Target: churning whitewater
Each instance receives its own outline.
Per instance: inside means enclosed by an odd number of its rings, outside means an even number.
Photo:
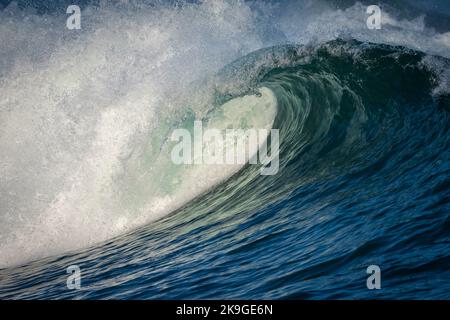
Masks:
[[[50,298],[366,298],[369,293],[358,287],[343,288],[366,275],[349,271],[377,262],[386,264],[383,281],[398,289],[379,294],[385,298],[414,298],[418,289],[433,298],[448,298],[448,291],[436,284],[449,274],[448,240],[450,235],[449,188],[450,32],[440,32],[426,24],[423,14],[406,19],[393,7],[384,9],[381,31],[366,29],[365,5],[358,3],[338,11],[325,1],[288,1],[282,9],[273,3],[217,0],[196,3],[86,6],[82,11],[83,23],[80,33],[61,28],[67,18],[50,12],[40,13],[12,4],[0,11],[0,264],[0,298]],[[279,172],[272,176],[260,176],[261,167],[242,164],[178,166],[170,161],[172,131],[193,126],[195,120],[208,121],[220,128],[280,129]],[[66,267],[74,262],[84,268],[84,290],[68,292],[58,288]],[[114,281],[112,288],[101,284]]]

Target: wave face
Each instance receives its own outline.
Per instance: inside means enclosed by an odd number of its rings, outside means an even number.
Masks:
[[[308,22],[308,13],[319,10],[304,4],[306,24],[300,34],[294,15],[302,10],[277,11],[271,5],[252,7],[243,2],[221,1],[177,7],[145,7],[125,14],[116,7],[102,9],[89,21],[89,35],[43,34],[43,39],[63,38],[63,45],[48,49],[45,42],[28,44],[33,53],[14,56],[2,47],[7,57],[1,69],[2,88],[0,137],[2,168],[0,238],[0,298],[248,298],[449,298],[450,257],[447,246],[450,236],[449,195],[450,105],[448,33],[436,33],[424,25],[423,18],[404,20],[387,19],[387,32],[371,33],[353,25],[363,21],[361,3],[337,12],[319,2],[320,13]],[[259,166],[177,168],[168,162],[171,130],[225,109],[241,110],[233,120],[218,119],[225,128],[246,122],[250,128],[272,127],[280,130],[280,169],[275,176],[260,176]],[[66,268],[75,263],[83,269],[83,289],[78,291],[65,290]],[[366,289],[366,267],[373,264],[381,266],[384,290],[375,293]],[[49,26],[40,20],[18,23],[21,10],[10,8],[1,13],[22,31],[38,23],[45,31]],[[279,29],[273,30],[265,19],[277,20]],[[264,114],[250,106],[268,105]],[[329,18],[338,23],[330,32]],[[8,28],[0,36],[8,38]],[[14,44],[20,49],[20,38]]]

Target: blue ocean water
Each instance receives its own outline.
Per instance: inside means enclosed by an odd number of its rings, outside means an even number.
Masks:
[[[96,128],[95,160],[81,143],[73,147],[76,153],[87,152],[87,165],[80,166],[89,176],[80,174],[70,180],[70,191],[43,205],[44,213],[35,219],[27,218],[28,189],[20,183],[21,176],[8,167],[10,158],[4,157],[5,172],[18,178],[2,181],[3,228],[1,241],[0,298],[5,299],[450,299],[450,194],[449,189],[450,151],[450,90],[448,78],[450,52],[446,33],[438,33],[426,27],[420,18],[413,23],[399,22],[386,36],[378,35],[368,40],[345,23],[336,39],[322,38],[304,44],[293,29],[275,30],[265,25],[264,33],[268,38],[251,38],[252,28],[243,46],[230,49],[229,44],[241,44],[234,37],[234,28],[222,21],[220,25],[227,36],[216,41],[209,35],[198,43],[214,43],[207,53],[219,59],[225,54],[230,55],[214,69],[214,90],[201,82],[192,87],[213,96],[216,106],[264,87],[270,89],[277,99],[277,113],[272,127],[280,130],[280,171],[274,176],[260,176],[259,166],[248,165],[191,195],[189,189],[177,189],[181,182],[170,185],[164,183],[174,174],[164,167],[155,168],[154,143],[162,151],[169,126],[152,129],[150,148],[141,152],[137,146],[125,154],[103,146],[111,141],[99,139],[104,131],[134,124],[139,118],[121,114],[119,108],[96,121],[67,112],[68,118],[77,124],[85,121]],[[66,88],[77,88],[76,76],[62,83],[64,96],[43,96],[43,101],[54,99],[65,106],[74,95],[78,100],[100,98],[94,102],[100,104],[109,97],[130,99],[126,91],[133,91],[145,77],[136,79],[125,72],[102,87],[104,70],[96,65],[94,92]],[[251,11],[244,2],[224,1],[207,13],[243,14],[242,22],[260,14],[259,10]],[[9,79],[26,60],[30,67],[20,72],[41,73],[41,56],[22,61],[13,55],[6,60],[20,62],[10,69],[2,65],[2,79]],[[164,85],[173,83],[165,77],[173,67],[179,68],[174,77],[193,72],[185,66],[191,62],[195,70],[199,68],[194,59],[179,65],[172,59],[166,69],[152,68]],[[381,290],[367,289],[367,267],[377,264],[381,271]],[[124,232],[106,233],[111,229],[141,218],[142,212],[154,214],[154,219]],[[77,265],[81,271],[81,289],[68,289],[67,266]],[[107,51],[120,55],[117,63],[128,58],[116,45],[126,39],[105,41]],[[157,49],[167,44],[179,50],[173,42],[182,41],[171,33],[169,38],[158,38]],[[116,169],[116,161],[109,165],[111,156],[126,169],[108,179],[103,171]],[[77,132],[85,127],[76,125],[74,129],[75,139],[65,138],[63,145],[91,137]],[[82,65],[102,58],[87,49],[83,53]],[[197,13],[202,4],[189,4],[186,15],[176,16],[180,20]],[[9,133],[7,124],[17,120],[11,107],[4,119],[5,137]],[[57,165],[65,159],[47,157],[52,167],[42,175],[62,169]],[[1,89],[17,104],[18,92],[2,83]],[[82,39],[76,45],[101,46],[100,39]],[[110,186],[114,196],[105,200],[91,195],[97,192],[101,194]],[[124,70],[146,70],[135,60],[124,65]],[[213,178],[209,169],[194,178],[202,182]],[[145,47],[151,59],[160,59],[156,47]],[[110,90],[118,82],[122,89],[127,81],[133,84],[125,90]],[[39,199],[42,203],[54,191],[50,186]],[[150,138],[132,135],[134,142],[142,144]],[[178,95],[181,86],[163,93],[168,96]],[[171,196],[159,197],[148,206],[146,200],[155,194]],[[399,46],[384,39],[399,35]],[[344,13],[350,15],[364,6],[358,4]],[[154,82],[143,82],[147,86],[138,96],[144,96]],[[53,122],[42,121],[46,131],[51,131]],[[420,33],[407,45],[400,40]],[[26,92],[35,87],[21,79]],[[175,201],[179,191],[190,198]],[[167,4],[168,18],[173,18],[171,4]],[[123,141],[122,135],[113,136],[116,144]],[[148,28],[143,34],[162,35]],[[209,19],[198,24],[210,29]],[[10,212],[20,212],[19,223]],[[12,152],[9,145],[1,144],[5,152]],[[54,60],[42,64],[51,70]],[[293,19],[279,19],[280,26]],[[11,194],[23,190],[23,198]],[[23,172],[29,171],[28,163],[23,163]],[[51,140],[44,148],[59,144]],[[51,77],[49,83],[65,80]],[[90,112],[80,107],[75,113]],[[48,138],[37,132],[36,139]],[[46,82],[51,72],[42,74]],[[51,118],[55,123],[67,118]],[[325,32],[320,28],[309,32]],[[51,90],[42,85],[39,90]]]

